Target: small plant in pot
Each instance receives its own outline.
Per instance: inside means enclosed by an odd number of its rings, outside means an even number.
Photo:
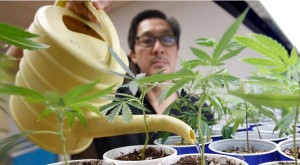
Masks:
[[[171,74],[162,74],[154,75],[155,76],[154,82],[159,81],[173,80],[174,83],[166,90],[161,97],[162,101],[173,93],[183,89],[193,97],[197,98],[197,100],[193,105],[196,109],[196,122],[194,119],[192,127],[198,132],[199,142],[201,145],[201,160],[199,164],[205,164],[205,147],[204,143],[207,138],[206,135],[210,138],[210,130],[208,124],[204,122],[202,112],[204,108],[202,107],[213,107],[219,111],[223,108],[219,98],[223,97],[220,91],[235,85],[238,81],[238,78],[229,74],[224,66],[226,61],[227,60],[238,55],[244,48],[244,47],[231,40],[245,17],[248,10],[247,8],[226,31],[220,40],[218,41],[214,39],[202,38],[197,40],[196,43],[201,46],[212,48],[212,54],[210,54],[205,51],[198,48],[192,48],[193,53],[196,57],[196,59],[182,62],[182,68],[176,72]],[[199,66],[205,66],[209,68],[208,74],[201,73],[198,69]],[[184,113],[180,116],[189,115],[191,113]],[[140,81],[144,81],[148,78],[146,78]]]
[[[164,131],[169,131],[176,134],[180,135],[188,141],[193,143],[195,140],[195,135],[190,127],[180,127],[184,125],[187,126],[184,122],[175,118],[171,118],[176,121],[170,124],[174,124],[183,129],[181,130],[170,127],[164,130],[159,130],[155,127],[155,123],[151,119],[151,115],[146,113],[150,111],[144,105],[144,99],[148,91],[152,90],[155,86],[160,85],[164,85],[159,83],[153,83],[154,78],[150,76],[145,77],[145,73],[142,73],[135,75],[132,72],[122,61],[114,51],[110,49],[111,53],[118,62],[127,73],[127,75],[123,75],[112,71],[111,73],[117,75],[121,76],[128,79],[128,83],[122,85],[122,87],[127,87],[132,94],[116,93],[119,97],[108,98],[114,101],[110,103],[101,107],[101,113],[108,116],[108,120],[113,123],[115,119],[120,113],[123,118],[126,122],[131,122],[133,113],[131,113],[130,108],[134,107],[142,111],[143,124],[146,135],[145,142],[143,146],[132,146],[117,148],[106,152],[103,156],[105,160],[112,160],[119,164],[136,163],[151,164],[159,162],[161,159],[167,156],[172,156],[177,154],[176,150],[172,148],[164,146],[154,146],[148,145],[149,137],[149,132]],[[161,116],[166,118],[161,121],[166,124],[169,116],[165,115],[153,115],[157,117]],[[136,93],[139,92],[139,95]],[[144,81],[144,77],[146,80]],[[161,128],[164,126],[160,126]],[[169,130],[176,130],[172,131]]]
[[[241,102],[235,105],[235,110],[232,110],[228,123],[224,127],[224,129],[229,129],[228,133],[232,133],[232,135],[227,135],[227,136],[231,136],[236,133],[244,133],[247,135],[242,138],[225,139],[213,142],[209,145],[209,149],[214,153],[232,156],[239,158],[244,160],[251,165],[256,165],[260,163],[276,160],[275,159],[277,153],[276,150],[276,144],[270,141],[260,140],[263,138],[251,138],[249,135],[249,130],[247,129],[244,131],[237,132],[238,125],[244,125],[246,120],[246,128],[248,128],[248,120],[249,116],[253,117],[253,106],[241,100]],[[266,109],[261,108],[262,111],[271,112]],[[233,128],[229,127],[229,125],[233,125]],[[225,137],[226,135],[222,135]],[[222,133],[226,134],[225,132]]]
[[[249,36],[237,36],[235,40],[263,56],[260,58],[248,58],[243,60],[258,67],[258,74],[249,78],[249,81],[246,81],[239,90],[229,92],[232,94],[238,96],[254,105],[261,107],[263,106],[273,108],[280,109],[282,113],[281,119],[275,128],[275,130],[280,128],[280,134],[283,134],[290,126],[292,124],[294,134],[296,133],[299,111],[299,101],[300,97],[299,90],[299,61],[297,49],[294,47],[290,53],[280,44],[278,42],[267,36],[256,34],[252,34]],[[245,84],[250,85],[254,84],[256,87],[256,91],[250,91],[245,88]],[[294,143],[292,150],[297,153],[296,139],[294,138]],[[298,160],[294,159],[297,165]],[[297,154],[292,155],[297,158]]]

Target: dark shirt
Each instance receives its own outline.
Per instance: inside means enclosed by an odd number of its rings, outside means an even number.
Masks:
[[[139,133],[137,134],[132,134],[116,136],[108,137],[95,138],[92,144],[95,148],[97,155],[98,159],[102,159],[103,154],[109,150],[120,147],[134,145],[142,145],[145,143],[145,139],[146,139],[145,133]],[[156,112],[148,100],[145,97],[144,103],[146,107],[151,112],[145,112],[148,114],[156,114]],[[148,144],[153,144],[154,140],[158,138],[158,133],[156,132],[150,132],[149,135],[150,138]],[[142,111],[134,107],[131,107],[132,114],[137,115],[143,114],[142,113]],[[180,112],[172,109],[168,114],[174,116],[179,115]],[[125,93],[129,94],[130,93],[128,89],[127,88],[123,88],[118,90],[119,93]],[[185,97],[187,94],[185,92],[181,92],[179,97]],[[196,98],[192,98],[191,100],[194,104],[197,100]],[[182,107],[182,111],[186,111],[186,107]],[[72,156],[72,158],[76,159],[76,156]]]

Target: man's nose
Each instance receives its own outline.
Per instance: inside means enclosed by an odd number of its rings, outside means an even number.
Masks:
[[[164,53],[164,50],[165,48],[161,43],[159,39],[156,39],[155,43],[154,43],[153,47],[152,51],[153,49],[154,54],[160,53]]]

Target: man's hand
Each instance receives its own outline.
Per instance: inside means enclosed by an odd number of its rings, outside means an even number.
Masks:
[[[72,0],[67,2],[66,7],[67,8],[73,11],[79,15],[94,22],[96,22],[96,18],[94,16],[87,8],[84,4],[84,1]],[[110,0],[91,0],[93,6],[97,9],[107,9],[107,7],[110,3]]]

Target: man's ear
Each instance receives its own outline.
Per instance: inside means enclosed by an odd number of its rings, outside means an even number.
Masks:
[[[136,64],[137,62],[136,55],[132,50],[129,55],[132,62]]]

